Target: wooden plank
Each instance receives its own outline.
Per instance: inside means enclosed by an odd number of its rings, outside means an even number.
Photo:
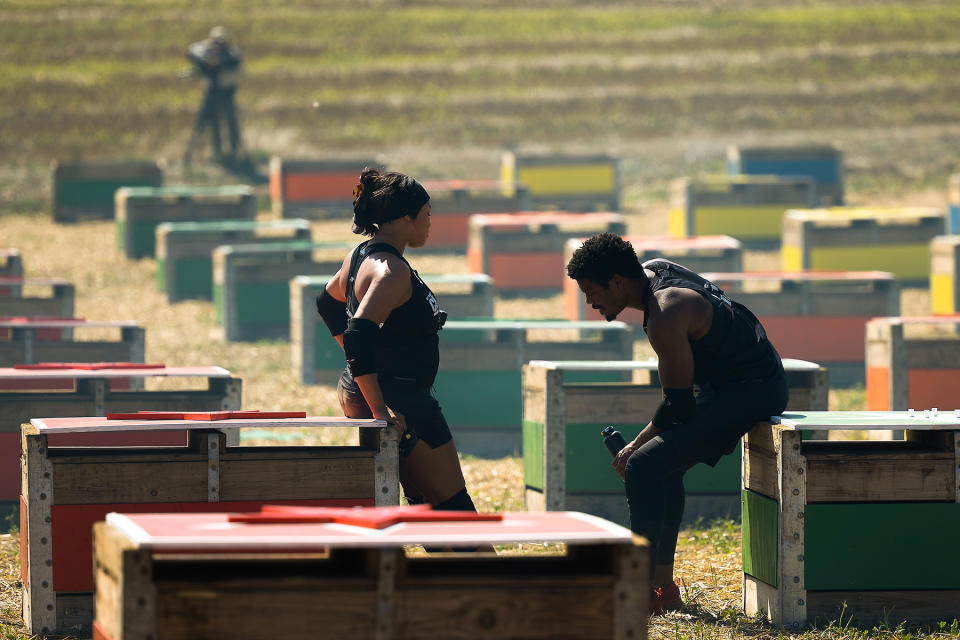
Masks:
[[[776,587],[770,585],[744,572],[743,577],[743,588],[742,595],[744,612],[751,616],[763,614],[767,620],[775,621],[781,619],[780,595]]]
[[[57,504],[83,504],[129,502],[186,502],[207,501],[207,465],[205,456],[199,460],[190,460],[170,462],[125,462],[115,461],[110,464],[95,463],[87,464],[59,464],[60,459],[55,459],[54,490],[57,496]]]
[[[952,452],[919,452],[915,451],[867,453],[857,452],[815,453],[812,447],[806,447],[808,463],[807,503],[830,502],[852,502],[941,501],[954,499],[955,457]]]
[[[913,624],[936,623],[940,621],[951,621],[957,618],[957,604],[960,600],[960,590],[919,590],[911,591],[808,591],[808,615],[811,622],[818,619],[821,623],[838,620],[842,610],[844,623],[850,620],[859,625],[883,624],[894,630],[901,622]]]
[[[745,489],[742,493],[742,542],[743,572],[774,586],[778,586],[778,506],[775,500]]]
[[[324,497],[353,498],[368,498],[374,496],[374,462],[371,455],[366,458],[349,457],[345,458],[330,457],[313,459],[243,460],[225,458],[221,460],[221,500],[230,501],[273,499],[304,499]]]
[[[611,600],[613,604],[613,640],[644,640],[647,636],[647,622],[650,590],[649,575],[650,550],[648,540],[635,535],[632,544],[619,546],[616,550],[617,580],[614,586]]]
[[[778,489],[779,515],[779,549],[777,586],[780,592],[782,612],[779,622],[785,626],[798,627],[806,623],[805,546],[805,529],[806,481],[807,475],[806,460],[801,451],[801,432],[774,429],[774,438],[780,438],[778,461],[779,485]]]
[[[561,510],[565,509],[566,483],[566,398],[563,392],[563,372],[558,369],[545,372],[545,412],[543,454],[543,476],[546,510]]]
[[[773,438],[775,432],[769,423],[758,423],[743,437],[743,487],[772,499],[777,499],[779,493],[777,473],[780,441]]]
[[[24,463],[22,467],[22,494],[28,507],[27,530],[21,532],[21,536],[26,536],[28,556],[20,559],[27,564],[26,574],[27,578],[23,586],[23,617],[30,633],[43,634],[54,632],[57,628],[55,601],[53,586],[53,566],[49,561],[52,543],[51,510],[55,497],[54,467],[47,457],[47,438],[37,433],[33,425],[23,424],[21,435],[21,447]]]

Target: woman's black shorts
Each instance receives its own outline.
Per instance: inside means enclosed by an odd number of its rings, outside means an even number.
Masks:
[[[452,440],[452,434],[436,399],[431,395],[430,390],[417,384],[415,380],[380,375],[378,380],[386,404],[395,412],[403,415],[406,423],[406,435],[401,438],[400,453],[405,455],[416,444],[417,440],[422,440],[433,449]],[[338,396],[344,416],[352,418],[371,418],[372,414],[356,382],[347,368],[341,375],[338,386]]]

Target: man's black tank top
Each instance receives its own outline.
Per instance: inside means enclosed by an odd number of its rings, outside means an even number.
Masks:
[[[663,259],[653,259],[643,263],[643,267],[655,273],[650,280],[651,293],[670,287],[691,289],[701,294],[713,306],[713,319],[708,332],[700,339],[690,341],[694,359],[694,383],[700,385],[707,383],[717,386],[739,381],[768,379],[783,372],[781,360],[775,349],[768,339],[761,323],[747,307],[728,298],[719,287],[679,264]],[[643,325],[646,329],[647,320],[645,312]]]
[[[355,279],[362,261],[371,254],[381,252],[390,253],[400,258],[410,268],[412,291],[409,300],[392,311],[382,326],[377,336],[376,355],[379,374],[396,378],[415,380],[419,386],[429,387],[433,384],[439,365],[438,331],[442,326],[446,316],[445,312],[441,311],[435,296],[398,250],[391,245],[368,240],[357,247],[351,259],[346,290],[347,316],[352,318],[359,305],[354,289]]]

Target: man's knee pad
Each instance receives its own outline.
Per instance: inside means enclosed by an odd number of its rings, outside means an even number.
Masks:
[[[476,508],[465,487],[464,488],[453,496],[445,501],[433,506],[433,510],[464,511],[471,511],[476,512]]]

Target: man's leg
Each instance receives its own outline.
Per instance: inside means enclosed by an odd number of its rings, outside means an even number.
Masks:
[[[230,154],[235,157],[240,149],[241,139],[235,101],[235,89],[224,91],[223,107],[228,130],[230,146]]]

